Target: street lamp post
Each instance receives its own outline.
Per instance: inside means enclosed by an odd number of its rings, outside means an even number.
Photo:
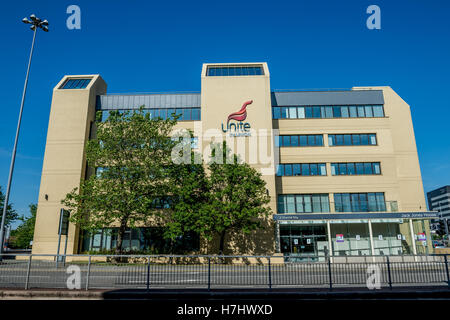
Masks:
[[[25,18],[21,21],[27,24],[31,24],[30,28],[33,32],[33,37],[27,70],[25,82],[22,97],[19,115],[14,144],[11,160],[9,173],[7,186],[3,208],[0,229],[0,262],[2,258],[1,253],[3,252],[4,228],[6,217],[10,192],[11,184],[15,161],[18,140],[23,110],[30,69],[36,35],[38,28],[42,29],[43,31],[48,32],[48,21],[37,18],[33,13],[30,17],[31,21],[27,19],[29,18]]]

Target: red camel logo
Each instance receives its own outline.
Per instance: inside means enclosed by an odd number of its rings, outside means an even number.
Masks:
[[[249,100],[242,105],[241,109],[237,112],[233,113],[228,116],[227,123],[227,127],[230,120],[243,121],[245,120],[247,116],[247,112],[246,110],[247,106],[253,103],[253,100]]]

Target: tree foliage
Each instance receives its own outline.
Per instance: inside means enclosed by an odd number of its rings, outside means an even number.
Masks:
[[[25,249],[30,247],[30,242],[33,241],[35,224],[36,220],[37,206],[36,204],[30,204],[29,206],[30,212],[30,216],[28,217],[23,216],[18,219],[22,222],[15,230],[11,231],[11,236],[14,240],[10,245],[11,247]]]
[[[96,137],[88,141],[86,148],[86,156],[89,168],[97,168],[97,173],[90,176],[80,184],[80,189],[76,188],[66,196],[62,203],[72,211],[70,221],[76,223],[83,229],[92,231],[113,225],[118,226],[118,235],[116,252],[121,254],[123,237],[127,227],[135,227],[149,222],[152,217],[162,214],[162,210],[156,209],[157,205],[170,191],[170,185],[167,180],[167,169],[171,164],[171,151],[176,143],[170,137],[176,120],[171,119],[163,120],[159,118],[153,120],[142,108],[138,111],[121,113],[112,111],[105,122],[97,122]]]
[[[18,219],[19,217],[18,213],[13,209],[12,204],[8,204],[7,211],[6,210],[5,226],[9,226],[11,223],[12,222]],[[3,214],[4,205],[5,201],[5,196],[2,191],[2,189],[0,186],[0,222]]]
[[[211,241],[215,237],[219,237],[219,253],[223,254],[226,247],[225,238],[231,232],[248,233],[262,227],[262,220],[270,214],[271,209],[267,206],[270,200],[267,191],[265,181],[261,178],[261,174],[244,162],[239,161],[238,156],[231,154],[225,143],[221,145],[216,145],[212,150],[223,154],[224,159],[223,164],[214,162],[209,163],[207,167],[208,175],[201,165],[184,165],[174,170],[179,170],[177,175],[178,193],[183,195],[183,200],[173,207],[172,219],[168,224],[172,231],[172,236],[187,231],[194,231]],[[217,158],[214,153],[213,158]]]

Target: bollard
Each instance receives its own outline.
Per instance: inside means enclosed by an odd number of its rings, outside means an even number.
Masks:
[[[329,282],[330,292],[332,289],[332,277],[331,262],[331,256],[329,256],[328,259],[328,266],[329,278]]]
[[[386,259],[387,263],[388,278],[390,290],[392,290],[392,283],[391,274],[390,263],[389,256],[386,256],[387,260]]]
[[[27,270],[26,281],[25,286],[25,290],[29,289],[28,288],[30,275],[31,267],[32,258],[32,254],[30,254],[29,259]]]

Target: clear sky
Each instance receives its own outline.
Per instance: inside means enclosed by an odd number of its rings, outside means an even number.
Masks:
[[[12,189],[11,201],[20,214],[28,214],[28,204],[37,202],[51,100],[52,90],[64,74],[101,74],[107,83],[109,93],[200,91],[200,75],[202,62],[269,62],[272,89],[350,88],[354,86],[390,85],[411,107],[425,192],[450,183],[450,139],[449,132],[450,105],[448,97],[450,81],[450,24],[449,20],[450,2],[434,0],[393,0],[265,1],[228,0],[224,1],[184,1],[88,0],[59,1],[41,0],[37,1],[5,1],[1,3],[0,15],[2,23],[0,35],[3,44],[0,53],[0,89],[1,103],[0,130],[0,184],[5,190],[32,34],[28,27],[20,19],[33,13],[50,21],[50,33],[38,33],[23,119]],[[67,6],[77,4],[81,10],[81,30],[69,30],[66,26]],[[370,30],[366,27],[367,7],[374,4],[381,8],[381,30]]]

